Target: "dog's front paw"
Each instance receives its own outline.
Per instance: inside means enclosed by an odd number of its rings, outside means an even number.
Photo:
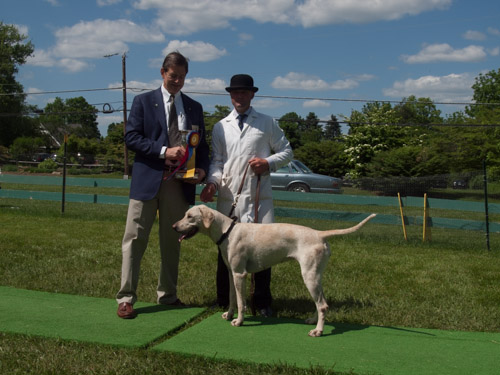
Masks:
[[[237,327],[242,325],[243,324],[243,320],[239,319],[234,319],[233,321],[232,319],[231,325]]]
[[[314,337],[320,337],[322,335],[322,331],[315,329],[311,330],[308,334],[309,336]]]
[[[225,312],[222,314],[222,318],[225,320],[229,320],[228,321],[232,319],[233,317],[233,313],[231,313],[228,311],[229,312]]]

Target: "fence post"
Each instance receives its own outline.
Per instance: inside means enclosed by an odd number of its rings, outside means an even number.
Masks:
[[[66,178],[66,173],[67,153],[67,144],[68,136],[66,133],[64,136],[64,145],[63,166],[63,181],[62,190],[61,211],[63,215],[65,211],[65,198]]]
[[[486,160],[483,160],[483,174],[484,186],[485,216],[486,230],[486,234],[487,250],[490,251],[489,229],[489,221],[488,204],[488,200],[487,181],[487,177]]]
[[[405,223],[405,219],[403,211],[403,207],[401,197],[399,191],[398,194],[398,198],[400,210],[400,212],[402,223],[404,238],[406,242],[407,240],[407,233]]]
[[[425,240],[427,239],[431,240],[431,229],[429,225],[429,213],[430,207],[428,207],[428,204],[427,193],[424,193],[424,205],[423,226],[423,242],[427,241]]]

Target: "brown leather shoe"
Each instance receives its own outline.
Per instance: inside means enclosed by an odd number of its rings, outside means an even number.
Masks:
[[[133,309],[133,305],[127,302],[120,303],[117,311],[117,315],[121,318],[126,319],[133,319],[137,316],[137,312]]]

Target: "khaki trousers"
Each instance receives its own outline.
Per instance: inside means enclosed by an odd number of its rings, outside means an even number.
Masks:
[[[174,178],[168,181],[163,181],[157,194],[152,200],[144,201],[130,199],[129,204],[125,232],[122,243],[122,256],[121,287],[116,296],[117,303],[127,302],[134,304],[137,300],[136,292],[139,280],[141,261],[148,244],[149,236],[157,214],[159,212],[159,240],[161,259],[161,265],[157,289],[157,303],[169,304],[175,302],[177,298],[177,285],[180,250],[179,235],[172,229],[172,225],[183,217],[189,206],[184,195],[181,182]]]

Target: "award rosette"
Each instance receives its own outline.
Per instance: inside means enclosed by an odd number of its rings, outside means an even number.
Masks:
[[[176,172],[176,179],[198,179],[198,174],[195,172],[196,148],[200,142],[200,135],[198,131],[188,131],[185,140],[186,149],[185,160],[181,161],[182,169]]]

